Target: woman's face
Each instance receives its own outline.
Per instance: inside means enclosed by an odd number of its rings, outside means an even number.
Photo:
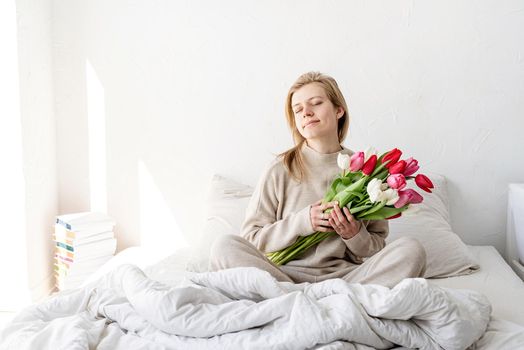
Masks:
[[[311,83],[301,87],[293,94],[291,103],[295,119],[296,126],[301,135],[308,140],[313,139],[328,139],[332,137],[338,138],[337,128],[338,120],[344,113],[343,107],[336,108],[328,98],[322,86],[316,83]]]

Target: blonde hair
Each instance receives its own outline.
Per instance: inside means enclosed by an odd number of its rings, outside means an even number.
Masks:
[[[283,162],[289,174],[299,182],[300,182],[308,176],[306,167],[300,150],[303,144],[306,140],[299,132],[296,126],[294,112],[292,106],[292,99],[293,95],[297,90],[306,85],[312,83],[317,83],[321,85],[332,104],[337,108],[342,107],[344,111],[343,116],[338,119],[338,126],[337,131],[339,143],[342,143],[346,136],[348,131],[350,118],[346,102],[343,95],[340,90],[336,81],[330,76],[315,71],[311,71],[303,74],[298,78],[290,88],[287,95],[285,107],[285,113],[288,125],[291,130],[295,145],[294,147],[277,155],[283,158]]]

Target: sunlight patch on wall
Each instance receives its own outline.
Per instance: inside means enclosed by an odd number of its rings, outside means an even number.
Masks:
[[[184,237],[181,230],[174,217],[161,192],[155,183],[153,178],[144,162],[139,160],[138,164],[140,195],[140,220],[141,246],[149,248],[154,248],[160,255],[165,256],[180,248],[186,248],[189,246],[187,241]]]
[[[98,77],[89,60],[86,60],[87,105],[88,117],[89,157],[90,201],[91,211],[107,212],[106,170],[106,137],[105,98],[105,91]]]
[[[2,232],[0,236],[0,271],[2,278],[2,288],[0,288],[0,311],[16,311],[23,306],[30,303],[28,284],[26,237],[25,187],[23,150],[20,109],[18,57],[15,1],[5,1],[0,3],[0,42],[2,46],[3,52],[0,56],[0,94],[2,98],[0,105],[0,158],[2,162],[2,167],[0,173],[0,211],[2,219]]]

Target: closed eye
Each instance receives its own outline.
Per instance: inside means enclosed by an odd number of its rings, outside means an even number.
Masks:
[[[319,105],[323,103],[323,101],[318,102],[312,104],[314,105]],[[294,111],[295,114],[300,112],[302,109],[298,109]]]

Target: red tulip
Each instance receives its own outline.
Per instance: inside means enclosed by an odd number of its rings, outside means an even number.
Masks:
[[[422,174],[418,174],[415,178],[415,182],[418,186],[418,187],[427,192],[431,193],[434,186],[430,179],[426,176]]]
[[[382,162],[382,163],[386,163],[387,161],[387,164],[385,164],[385,167],[389,169],[389,168],[399,160],[402,154],[402,153],[399,149],[395,148],[389,152],[383,157]]]
[[[394,174],[387,177],[387,183],[391,188],[399,190],[403,189],[406,185],[406,181],[404,175],[402,174]]]
[[[403,174],[405,170],[406,166],[406,161],[402,160],[400,160],[390,167],[389,170],[390,174]]]
[[[414,203],[414,204],[419,203],[423,201],[423,197],[413,189],[409,189],[405,190],[402,190],[398,191],[399,198],[397,202],[394,205],[395,208],[399,208],[405,206],[403,205]]]
[[[417,160],[411,157],[406,160],[406,167],[403,174],[405,175],[403,176],[408,176],[412,175],[419,169],[418,162]]]
[[[384,219],[388,220],[400,217],[402,214],[403,213],[398,213],[394,215],[386,218]]]
[[[377,156],[374,154],[365,162],[363,166],[362,171],[364,174],[369,176],[374,171],[377,161]]]
[[[350,165],[349,167],[350,171],[355,172],[362,169],[362,168],[364,164],[364,152],[360,151],[353,154],[350,159]]]

